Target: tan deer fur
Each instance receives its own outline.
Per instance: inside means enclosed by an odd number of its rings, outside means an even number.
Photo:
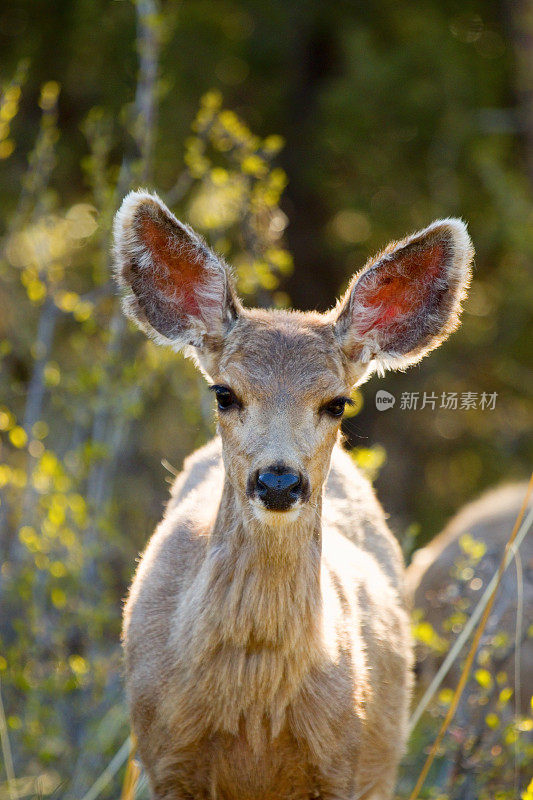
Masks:
[[[149,334],[194,356],[209,380],[231,389],[237,404],[219,412],[218,437],[187,460],[174,488],[164,517],[143,555],[125,608],[124,629],[128,697],[140,754],[156,800],[223,800],[386,799],[392,796],[397,766],[404,749],[411,680],[411,644],[404,598],[402,556],[370,486],[338,444],[339,421],[323,410],[332,399],[345,396],[375,369],[414,363],[443,339],[456,324],[470,271],[471,247],[464,225],[455,219],[442,221],[389,248],[357,275],[338,307],[327,314],[244,309],[236,297],[228,269],[189,227],[181,225],[156,197],[139,191],[127,197],[114,225],[118,280],[126,292],[126,310]],[[280,462],[304,477],[307,490],[288,511],[269,511],[250,490],[250,475]]]

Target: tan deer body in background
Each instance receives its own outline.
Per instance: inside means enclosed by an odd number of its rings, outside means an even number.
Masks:
[[[155,339],[191,353],[213,385],[217,399],[219,438],[189,458],[174,487],[169,506],[140,563],[125,610],[124,629],[128,693],[139,750],[156,800],[203,798],[231,800],[386,799],[392,796],[397,766],[405,745],[411,678],[411,644],[404,598],[402,557],[371,488],[336,442],[342,411],[352,388],[376,369],[407,367],[439,344],[457,324],[460,305],[470,274],[472,246],[461,221],[444,220],[385,250],[353,280],[343,300],[328,314],[243,309],[238,300],[227,268],[192,230],[178,222],[157,197],[140,192],[127,196],[115,222],[117,276],[126,293],[125,310]]]
[[[527,483],[516,483],[492,489],[464,507],[430,543],[416,552],[406,572],[406,585],[414,607],[431,626],[441,640],[453,641],[458,634],[449,625],[450,618],[460,610],[466,617],[471,615],[484,590],[497,570],[527,491]],[[504,573],[482,643],[482,647],[488,648],[496,636],[503,634],[505,639],[489,667],[491,672],[505,674],[505,684],[513,688],[513,700],[507,713],[515,711],[526,716],[530,713],[533,690],[533,638],[528,633],[533,617],[533,536],[526,536],[517,554],[523,568],[518,573],[512,563]],[[426,689],[441,665],[445,654],[420,645],[417,649],[418,689]],[[461,662],[457,660],[446,677],[443,685],[455,687],[459,679]],[[468,544],[481,545],[480,555],[473,560]],[[477,723],[471,705],[469,711],[469,726],[474,729]],[[522,603],[521,626],[517,631],[517,606]],[[496,690],[491,705],[496,705],[498,694]],[[480,710],[483,716],[488,712],[484,705]]]

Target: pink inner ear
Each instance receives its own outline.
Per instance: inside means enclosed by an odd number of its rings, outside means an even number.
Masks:
[[[364,287],[366,275],[362,276],[362,286],[356,291],[358,301],[368,309],[376,308],[376,315],[372,314],[371,321],[363,327],[358,328],[362,335],[375,328],[384,329],[399,322],[404,317],[415,314],[425,303],[428,299],[432,286],[441,273],[445,253],[443,243],[437,243],[428,248],[417,250],[412,250],[377,267],[376,271],[367,274],[373,276],[372,286]]]
[[[200,309],[197,297],[197,292],[204,284],[202,262],[196,258],[192,245],[184,241],[182,247],[173,246],[173,241],[167,229],[149,217],[145,217],[141,223],[141,236],[145,244],[150,249],[153,259],[163,268],[154,270],[153,279],[158,289],[171,300],[178,299],[181,310],[190,316],[200,316]]]

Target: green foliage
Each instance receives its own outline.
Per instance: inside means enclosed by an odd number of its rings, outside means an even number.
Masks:
[[[67,796],[78,797],[91,780],[93,766],[99,767],[128,730],[122,693],[119,643],[121,602],[137,553],[160,512],[161,492],[145,484],[145,475],[154,472],[162,485],[163,475],[153,462],[166,453],[175,463],[213,432],[211,402],[191,365],[147,341],[126,326],[110,280],[110,221],[122,195],[149,166],[148,133],[134,124],[147,108],[123,114],[138,150],[119,165],[113,162],[113,151],[127,135],[102,108],[91,109],[81,127],[88,147],[81,159],[85,185],[75,202],[64,207],[53,185],[61,132],[58,126],[59,83],[50,80],[42,86],[38,105],[42,113],[16,207],[4,232],[0,273],[8,303],[1,352],[4,380],[0,421],[0,518],[4,561],[1,574],[3,620],[0,630],[0,666],[8,736],[13,750],[16,775],[28,774],[15,785],[22,794],[38,774],[42,791],[53,792],[61,782],[67,782]],[[231,257],[240,290],[253,301],[287,303],[286,295],[271,293],[291,267],[291,258],[279,241],[287,220],[278,205],[287,179],[274,160],[284,143],[280,136],[255,137],[235,113],[224,108],[219,91],[203,95],[191,135],[184,144],[184,164],[168,202],[206,234],[214,247]],[[2,158],[7,162],[16,150],[9,127],[19,108],[24,73],[22,66],[5,88],[0,103]],[[178,426],[173,451],[167,449],[168,429]],[[17,364],[24,364],[23,375],[17,376]]]
[[[262,297],[262,291],[271,292],[279,286],[279,275],[291,274],[292,260],[290,253],[278,244],[288,220],[279,207],[280,199],[288,181],[282,168],[272,166],[272,162],[283,146],[283,137],[271,135],[262,140],[251,132],[235,113],[222,108],[221,92],[211,91],[202,97],[198,113],[193,123],[194,135],[186,140],[185,162],[191,179],[197,179],[198,184],[192,193],[188,217],[193,227],[207,234],[217,250],[228,257],[237,270],[240,292],[249,298]],[[289,302],[286,294],[277,291],[272,298],[279,305],[285,305]]]

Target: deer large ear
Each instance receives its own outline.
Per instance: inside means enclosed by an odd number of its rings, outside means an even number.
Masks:
[[[362,271],[354,277],[336,312],[335,332],[348,359],[382,372],[386,369],[402,369],[420,360],[423,356],[436,347],[458,326],[461,307],[471,276],[471,263],[474,251],[464,223],[457,218],[435,221],[428,227],[399,242],[394,242],[368,263]]]
[[[179,222],[157,196],[138,191],[127,195],[115,217],[114,230],[115,274],[124,292],[123,304],[125,312],[147,333],[161,342],[174,345],[178,349],[190,345],[200,350],[219,339],[238,315],[238,302],[233,291],[231,277],[227,268],[209,249],[203,240],[189,227]]]

